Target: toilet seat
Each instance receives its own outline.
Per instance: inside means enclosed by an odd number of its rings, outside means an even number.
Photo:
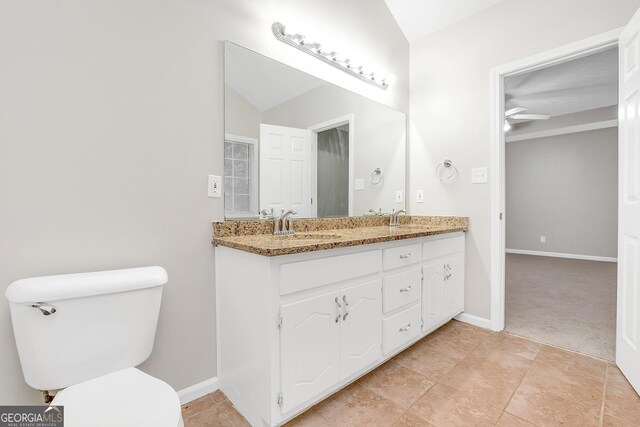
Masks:
[[[64,423],[66,427],[152,427],[183,427],[179,398],[173,388],[164,382],[135,368],[129,368],[71,386],[58,392],[51,405],[64,405]]]

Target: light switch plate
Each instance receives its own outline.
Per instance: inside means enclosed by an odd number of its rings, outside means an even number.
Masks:
[[[354,182],[354,190],[359,191],[365,190],[364,189],[364,179],[355,179]]]
[[[540,237],[540,242],[542,243],[546,243],[546,236],[542,235]]]
[[[222,198],[222,181],[220,176],[212,175],[208,175],[208,197],[217,198]]]
[[[419,203],[423,203],[424,201],[424,190],[420,189],[421,190],[417,190],[416,195],[416,202]]]
[[[473,168],[471,172],[471,180],[472,184],[487,183],[488,181],[488,168],[486,167],[482,167],[480,168]]]
[[[403,201],[403,192],[402,190],[398,190],[397,192],[396,190],[396,195],[395,200],[396,198],[396,203],[402,203]]]

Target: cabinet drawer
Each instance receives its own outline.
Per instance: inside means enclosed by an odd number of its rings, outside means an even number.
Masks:
[[[381,256],[381,250],[375,250],[338,256],[316,259],[280,265],[280,294],[282,295],[305,290],[324,285],[338,282],[380,272]]]
[[[419,304],[393,316],[383,321],[383,347],[385,355],[408,343],[418,337],[421,331],[421,309]]]
[[[421,286],[421,269],[417,268],[409,271],[394,274],[384,277],[383,282],[383,308],[385,313],[390,312],[404,306],[420,300]]]
[[[464,250],[464,235],[458,235],[460,236],[451,237],[435,240],[428,241],[423,244],[422,257],[425,260],[431,259],[456,253],[463,252]]]
[[[383,269],[388,270],[412,264],[419,263],[421,258],[421,243],[416,243],[414,244],[385,249],[383,251]]]

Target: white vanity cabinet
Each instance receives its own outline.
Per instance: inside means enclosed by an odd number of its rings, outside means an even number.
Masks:
[[[376,367],[463,311],[464,287],[464,233],[457,233],[273,257],[268,257],[221,246],[216,247],[216,295],[218,342],[218,377],[221,389],[253,426],[276,426],[288,420]]]

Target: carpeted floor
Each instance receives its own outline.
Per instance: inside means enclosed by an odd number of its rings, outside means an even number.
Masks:
[[[617,263],[567,259],[513,254],[506,254],[506,299],[505,330],[513,334],[574,351],[611,361],[615,360],[616,289]]]

